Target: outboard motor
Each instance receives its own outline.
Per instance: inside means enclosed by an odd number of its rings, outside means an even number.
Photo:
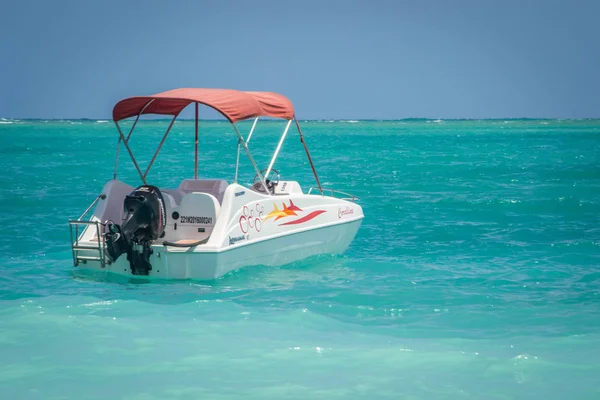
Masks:
[[[127,258],[133,275],[148,275],[152,268],[149,259],[152,252],[151,243],[164,235],[164,231],[166,224],[166,211],[164,201],[160,191],[156,186],[144,185],[137,188],[125,197],[124,203],[125,219],[121,226],[110,221],[107,224],[108,231],[105,236],[107,257],[113,262],[117,260],[121,254],[127,253]]]

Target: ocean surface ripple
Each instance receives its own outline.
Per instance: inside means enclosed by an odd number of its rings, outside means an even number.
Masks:
[[[70,256],[68,219],[78,217],[112,176],[117,137],[113,124],[103,120],[63,121],[2,120],[0,127],[0,347],[0,399],[233,399],[241,398],[398,399],[598,399],[600,367],[600,120],[495,120],[305,121],[302,126],[322,183],[358,195],[366,217],[356,239],[344,255],[315,257],[279,268],[259,267],[240,270],[214,281],[153,282],[75,271]],[[165,188],[193,175],[193,122],[177,122],[151,172],[149,182]],[[206,121],[200,123],[200,175],[233,180],[236,140],[227,123]],[[290,133],[276,165],[283,179],[298,180],[305,190],[315,184],[298,136]],[[148,163],[169,121],[145,121],[130,142],[143,167]],[[250,147],[259,165],[267,165],[284,124],[268,121],[255,132]],[[119,178],[136,186],[140,181],[123,147],[119,163]],[[247,161],[243,159],[241,180],[248,184],[254,176]],[[248,132],[251,124],[241,123],[241,132]]]

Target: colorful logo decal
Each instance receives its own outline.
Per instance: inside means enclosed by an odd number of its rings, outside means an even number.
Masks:
[[[260,232],[262,227],[262,219],[264,207],[258,203],[256,203],[254,208],[250,208],[247,206],[243,206],[242,214],[239,220],[240,231],[241,230],[243,234],[247,234],[252,229],[256,231],[256,232]]]
[[[347,206],[346,205],[345,209],[339,208],[338,211],[338,218],[340,218],[340,220],[343,216],[348,215],[354,214],[354,209]]]
[[[293,204],[291,199],[289,206],[284,203],[280,210],[274,202],[274,209],[263,219],[266,221],[272,218],[276,221],[283,218],[289,217],[298,216],[298,213],[302,213],[304,211],[302,209]],[[317,210],[299,218],[295,219],[279,224],[279,226],[300,224],[308,221],[325,212],[325,210]]]

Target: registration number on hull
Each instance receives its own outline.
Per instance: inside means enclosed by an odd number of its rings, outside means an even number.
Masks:
[[[180,223],[199,224],[212,224],[213,222],[213,218],[211,217],[190,216],[189,216],[181,216],[180,219]]]

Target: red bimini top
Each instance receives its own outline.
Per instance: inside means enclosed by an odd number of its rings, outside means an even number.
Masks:
[[[124,119],[142,114],[178,115],[183,109],[192,103],[201,103],[218,111],[232,123],[254,117],[265,116],[290,120],[294,117],[294,108],[290,100],[280,94],[269,92],[248,92],[226,89],[192,88],[180,88],[149,96],[127,98],[120,101],[113,107],[113,120],[117,122]]]

